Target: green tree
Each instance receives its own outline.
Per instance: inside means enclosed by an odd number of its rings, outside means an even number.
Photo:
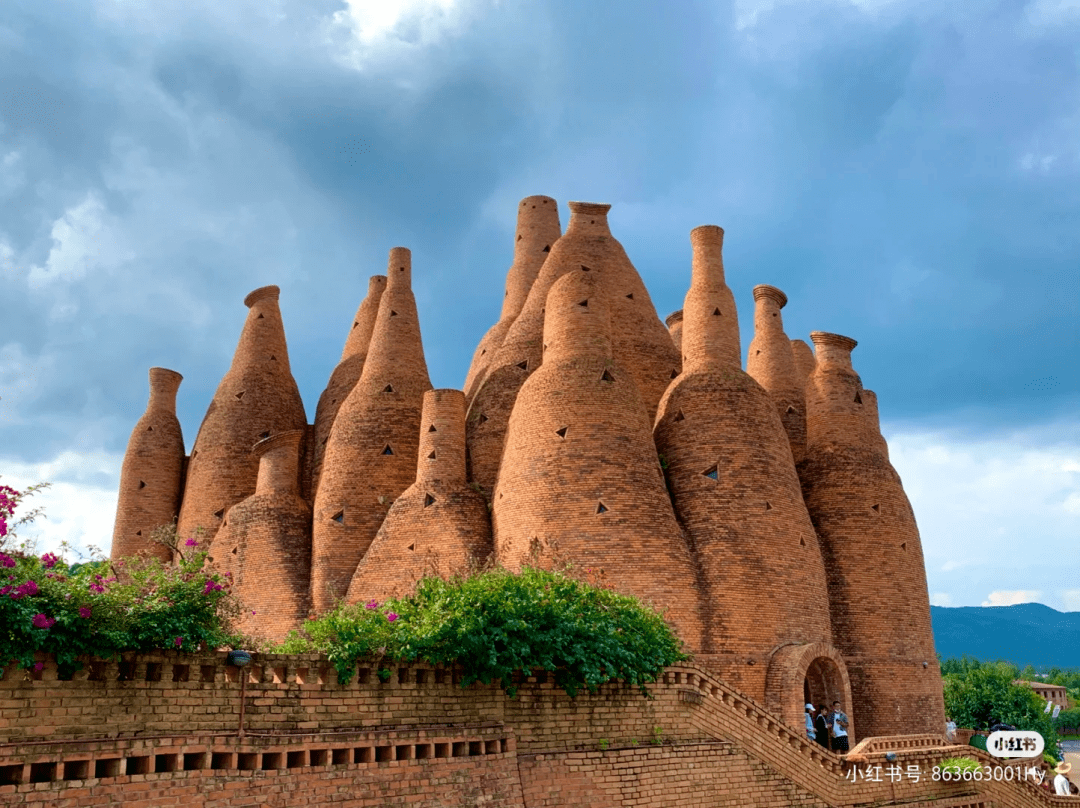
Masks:
[[[1020,729],[1039,732],[1043,736],[1048,750],[1055,750],[1058,739],[1054,723],[1045,711],[1046,702],[1026,686],[1013,684],[1020,674],[1018,666],[1005,662],[981,663],[975,660],[948,661],[942,664],[946,712],[961,726],[986,731],[995,723],[1007,723]]]

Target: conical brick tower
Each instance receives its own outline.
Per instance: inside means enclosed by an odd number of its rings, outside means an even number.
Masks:
[[[464,414],[464,393],[458,389],[429,390],[424,396],[423,411],[419,435],[420,445],[415,482],[395,501],[372,544],[356,569],[347,596],[349,602],[377,600],[408,594],[423,576],[435,574],[445,577],[465,572],[490,556],[492,549],[490,523],[486,499],[467,485],[465,463]]]
[[[361,378],[340,407],[329,436],[315,499],[312,554],[312,600],[315,611],[324,613],[338,599],[345,596],[357,566],[376,535],[391,504],[415,479],[423,396],[431,387],[422,345],[418,314],[411,286],[411,252],[397,246],[390,251],[386,289],[381,298],[373,334]]]
[[[151,532],[159,526],[172,524],[179,513],[185,453],[181,427],[176,415],[176,395],[183,376],[174,371],[157,367],[149,369],[150,395],[147,409],[132,431],[122,465],[117,513],[110,556],[113,561],[143,552],[167,562],[171,560],[171,550],[150,540]]]
[[[205,539],[211,539],[218,529],[228,508],[254,493],[258,472],[258,461],[251,454],[251,447],[259,440],[281,432],[307,428],[302,400],[290,368],[282,319],[278,304],[279,290],[278,286],[266,286],[251,292],[244,301],[249,311],[231,366],[219,385],[198,433],[191,455],[178,528],[181,537],[192,536],[200,526],[206,531]]]
[[[790,341],[791,348],[799,382],[805,388],[806,383],[816,366],[816,360],[813,351],[807,343],[802,340],[795,339]]]
[[[584,268],[604,278],[600,290],[605,295],[611,319],[611,338],[615,359],[635,377],[650,419],[663,392],[681,366],[679,355],[659,318],[642,281],[619,242],[611,236],[606,216],[611,205],[570,202],[571,218],[565,233],[553,246],[518,318],[514,321],[492,363],[487,376],[470,405],[467,418],[467,439],[470,479],[486,491],[491,491],[501,460],[509,414],[522,383],[544,360],[542,335],[547,294],[555,282],[566,273]]]
[[[725,282],[721,253],[723,232],[718,226],[702,226],[692,231],[693,273],[684,308],[683,371],[661,400],[654,435],[658,449],[667,466],[667,478],[678,518],[688,532],[702,570],[706,604],[704,653],[697,657],[750,696],[773,706],[795,726],[803,713],[803,683],[808,667],[823,659],[835,670],[837,654],[830,651],[830,630],[824,566],[814,530],[804,505],[788,439],[769,393],[741,369],[738,326],[733,295]],[[842,672],[832,678],[842,688]]]
[[[789,438],[794,461],[798,463],[804,454],[806,438],[804,380],[799,374],[791,342],[784,332],[781,310],[786,304],[788,297],[780,290],[770,285],[757,285],[753,291],[755,302],[755,333],[748,352],[747,371],[772,397]]]
[[[360,378],[367,355],[382,295],[386,287],[387,277],[383,275],[374,275],[369,280],[368,291],[355,316],[339,363],[334,370],[327,385],[318,402],[314,425],[312,459],[312,491],[317,490],[319,475],[331,427],[340,407]]]
[[[852,713],[864,737],[922,733],[940,734],[944,719],[942,683],[935,655],[927,585],[920,539],[914,516],[898,476],[884,455],[867,413],[862,385],[850,362],[854,339],[818,331],[812,334],[818,364],[807,386],[807,453],[799,468],[805,500],[821,540],[829,582],[829,594],[835,642],[847,661],[852,683]]]
[[[210,547],[209,560],[221,570],[232,573],[233,592],[244,605],[237,628],[244,633],[255,633],[275,641],[283,641],[290,630],[299,629],[310,612],[309,588],[311,509],[299,494],[299,452],[304,430],[277,433],[257,443],[252,452],[259,464],[256,492],[229,509]]]
[[[681,357],[682,345],[683,311],[681,309],[674,312],[667,317],[665,321],[667,326],[673,343]]]
[[[631,373],[613,360],[604,278],[576,266],[552,286],[546,302],[544,362],[521,387],[510,419],[504,458],[493,497],[493,528],[497,560],[514,571],[524,564],[570,562],[580,569],[592,569],[621,591],[637,596],[662,608],[690,648],[700,647],[700,607],[692,559],[673,514],[651,437],[647,410]]]
[[[500,319],[484,336],[476,350],[464,386],[467,403],[471,401],[487,373],[509,329],[520,313],[543,264],[561,233],[556,200],[546,196],[529,196],[519,203],[513,263],[509,269]]]

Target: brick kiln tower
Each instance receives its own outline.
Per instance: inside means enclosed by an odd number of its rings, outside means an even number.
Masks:
[[[470,403],[482,383],[510,327],[520,314],[538,274],[552,247],[561,234],[556,200],[546,196],[529,196],[519,202],[513,263],[509,269],[500,319],[483,337],[474,354],[465,382],[466,404]]]
[[[171,560],[171,550],[150,540],[151,531],[160,526],[173,524],[179,512],[185,454],[181,427],[176,415],[176,395],[183,376],[174,371],[156,367],[149,370],[150,394],[147,409],[132,431],[121,470],[118,505],[110,556],[113,561],[143,552],[167,562]]]
[[[683,309],[674,312],[667,317],[665,321],[669,331],[672,340],[681,357],[682,345]]]
[[[798,464],[805,452],[806,436],[804,378],[800,377],[791,343],[784,331],[780,310],[787,304],[787,297],[781,290],[769,285],[754,286],[755,312],[755,334],[748,351],[747,371],[772,397],[788,436],[794,460]]]
[[[606,216],[611,205],[570,201],[571,217],[566,233],[553,246],[519,316],[511,326],[485,380],[471,403],[467,419],[467,439],[471,480],[490,492],[501,461],[507,423],[517,392],[527,376],[539,366],[544,356],[541,342],[547,293],[562,275],[584,267],[604,278],[599,290],[607,299],[614,359],[634,377],[651,420],[662,392],[681,366],[679,355],[655,310],[642,281],[619,242],[611,236]]]
[[[338,411],[326,447],[318,489],[315,496],[312,555],[312,601],[316,611],[324,612],[345,595],[357,566],[376,535],[392,503],[415,479],[423,396],[431,387],[422,346],[418,314],[411,286],[411,252],[397,246],[390,251],[386,289],[381,298],[376,321],[362,375]]]
[[[238,626],[239,630],[281,642],[291,629],[299,629],[309,613],[311,508],[299,493],[299,453],[304,430],[295,430],[276,434],[257,443],[251,452],[259,464],[256,492],[228,510],[222,525],[210,546],[209,560],[220,569],[232,573],[235,593],[244,606]]]
[[[280,432],[306,428],[307,423],[302,401],[290,368],[282,319],[278,304],[279,290],[278,286],[266,286],[251,292],[243,301],[249,310],[231,366],[219,385],[198,433],[190,458],[178,529],[180,536],[190,536],[201,526],[206,532],[206,540],[214,537],[228,508],[255,492],[259,461],[251,455],[251,446],[260,440]]]
[[[367,295],[361,303],[355,316],[340,360],[318,402],[314,425],[312,454],[311,491],[316,490],[326,445],[332,424],[343,402],[360,378],[367,355],[382,295],[386,287],[387,277],[382,274],[370,277]]]
[[[467,570],[488,558],[492,551],[490,523],[486,498],[468,486],[466,479],[464,392],[452,389],[438,389],[425,392],[419,436],[420,443],[415,482],[393,504],[377,535],[353,575],[347,598],[350,603],[373,599],[380,601],[409,593],[424,575],[438,574],[444,577]]]
[[[771,706],[797,727],[804,712],[804,680],[816,676],[832,687],[817,696],[844,692],[843,662],[832,648],[825,571],[818,542],[803,500],[787,436],[771,396],[741,368],[738,325],[734,297],[725,282],[721,253],[723,229],[707,225],[692,230],[693,259],[692,282],[684,306],[683,371],[662,398],[655,427],[656,446],[667,464],[667,477],[677,515],[689,535],[704,576],[705,630],[701,660],[747,694]]]
[[[569,270],[553,285],[546,301],[544,362],[521,387],[510,419],[504,456],[493,498],[493,527],[497,561],[514,571],[529,562],[570,561],[579,567],[596,569],[619,590],[635,595],[667,611],[667,616],[691,649],[700,647],[700,604],[691,557],[673,514],[651,436],[647,410],[631,373],[613,360],[607,300],[601,289],[607,279],[592,271],[584,271],[574,252],[559,256]],[[575,244],[569,232],[558,244]]]
[[[807,386],[807,454],[799,468],[805,500],[821,540],[827,571],[834,638],[849,665],[854,712],[859,718],[862,736],[876,736],[941,732],[944,713],[941,676],[935,656],[924,562],[915,518],[898,476],[881,450],[880,436],[866,410],[865,393],[850,360],[855,340],[834,334],[813,332],[817,364]]]
[[[804,389],[804,400],[805,398],[805,385],[810,376],[816,368],[816,361],[813,350],[802,340],[795,339],[790,341],[791,347],[799,382]]]

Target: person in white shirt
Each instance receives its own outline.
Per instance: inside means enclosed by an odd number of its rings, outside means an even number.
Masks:
[[[830,728],[832,736],[832,750],[839,753],[844,754],[849,751],[849,742],[847,729],[848,725],[848,720],[846,715],[841,711],[841,704],[838,700],[833,702],[833,711],[829,719]]]
[[[947,717],[946,726],[946,739],[951,743],[955,742],[957,727],[956,722],[951,717]]]
[[[1063,795],[1067,796],[1071,794],[1070,783],[1066,776],[1071,770],[1071,764],[1066,762],[1061,762],[1054,770],[1056,774],[1053,782],[1056,795]]]
[[[810,741],[816,741],[816,733],[814,723],[814,706],[809,703],[805,705],[805,723],[807,735]]]

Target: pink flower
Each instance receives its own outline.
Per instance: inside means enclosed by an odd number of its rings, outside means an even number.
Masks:
[[[35,671],[41,671],[45,665],[41,662],[37,662],[33,667],[34,672]]]
[[[45,614],[39,613],[33,617],[32,624],[35,628],[46,629],[50,628],[56,621],[46,616]]]
[[[88,606],[83,606],[79,608],[79,615],[81,618],[88,619],[91,617],[92,607]]]
[[[398,619],[398,615],[393,612],[389,612],[386,616],[388,621],[392,623]]]
[[[45,567],[50,569],[56,565],[60,561],[59,557],[52,553],[46,553],[41,559]]]
[[[185,541],[185,545],[190,547],[194,547],[198,545],[198,541],[193,538],[189,538]]]
[[[365,610],[374,610],[379,607],[379,603],[375,600],[371,600],[365,604]]]
[[[16,561],[10,557],[3,553],[0,553],[0,566],[11,568],[16,566]]]
[[[252,615],[255,615],[256,613],[256,611],[254,610],[252,610]]]
[[[180,647],[182,645],[183,639],[182,637],[178,636],[174,639],[174,644],[176,647]]]
[[[6,595],[13,589],[13,585],[8,585],[0,588],[0,596]]]
[[[89,586],[89,590],[96,593],[102,593],[105,591],[104,587],[97,583],[91,583]]]
[[[214,591],[219,591],[223,589],[222,585],[218,584],[209,578],[206,582],[203,594],[208,594]]]

